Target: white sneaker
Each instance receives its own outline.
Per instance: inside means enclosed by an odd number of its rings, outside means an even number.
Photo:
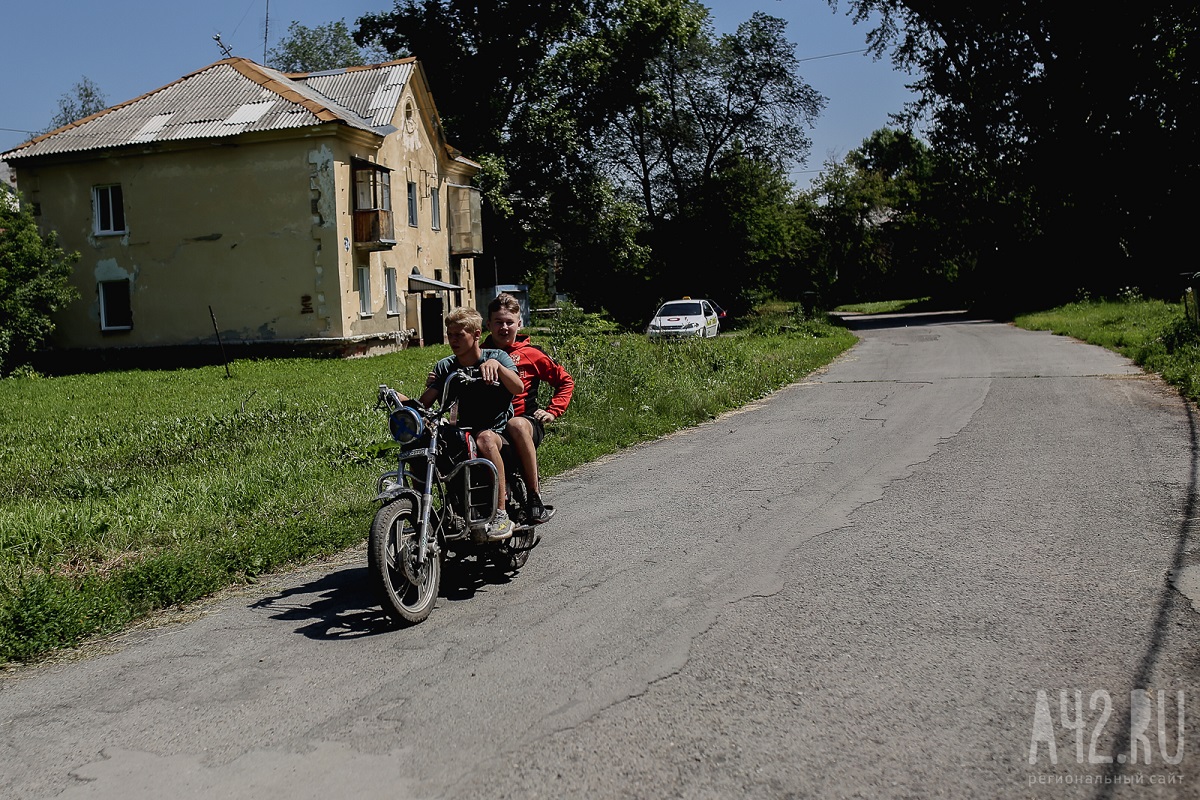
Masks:
[[[499,541],[511,538],[513,532],[514,524],[505,511],[498,511],[493,522],[487,531],[488,539],[492,541]]]

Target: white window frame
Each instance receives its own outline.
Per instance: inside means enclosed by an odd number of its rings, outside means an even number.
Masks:
[[[398,276],[396,267],[386,266],[384,270],[385,276],[385,289],[387,316],[398,316],[400,312],[400,301],[398,289]]]
[[[93,211],[93,226],[94,234],[98,236],[120,235],[127,233],[127,222],[123,206],[123,194],[120,184],[95,185],[92,189]]]
[[[436,230],[441,230],[440,196],[440,191],[438,187],[431,187],[430,191],[431,195],[431,229]]]
[[[132,312],[131,283],[129,279],[99,281],[97,287],[100,317],[101,331],[123,331],[132,329]],[[123,291],[127,295],[123,304],[129,308],[129,319],[127,324],[120,324],[109,319],[111,313],[109,308],[108,295],[109,291]]]
[[[357,267],[358,288],[360,304],[359,312],[361,317],[365,318],[373,316],[371,289],[370,265]]]

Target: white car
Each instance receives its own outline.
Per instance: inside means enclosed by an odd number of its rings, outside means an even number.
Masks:
[[[709,300],[685,298],[665,303],[656,313],[650,322],[646,332],[650,339],[665,338],[713,337],[717,335],[719,328],[718,314]]]

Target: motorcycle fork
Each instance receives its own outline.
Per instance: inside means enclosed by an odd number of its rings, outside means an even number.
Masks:
[[[434,478],[438,435],[436,425],[431,432],[428,453],[426,460],[426,472],[421,504],[417,558],[418,565],[423,564],[428,556],[430,533],[430,519],[433,502],[432,490]]]

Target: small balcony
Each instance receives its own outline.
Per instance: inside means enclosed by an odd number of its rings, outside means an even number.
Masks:
[[[393,224],[392,214],[391,210],[375,209],[369,210],[355,210],[354,215],[354,237],[355,247],[361,250],[373,251],[390,249],[396,243]]]

